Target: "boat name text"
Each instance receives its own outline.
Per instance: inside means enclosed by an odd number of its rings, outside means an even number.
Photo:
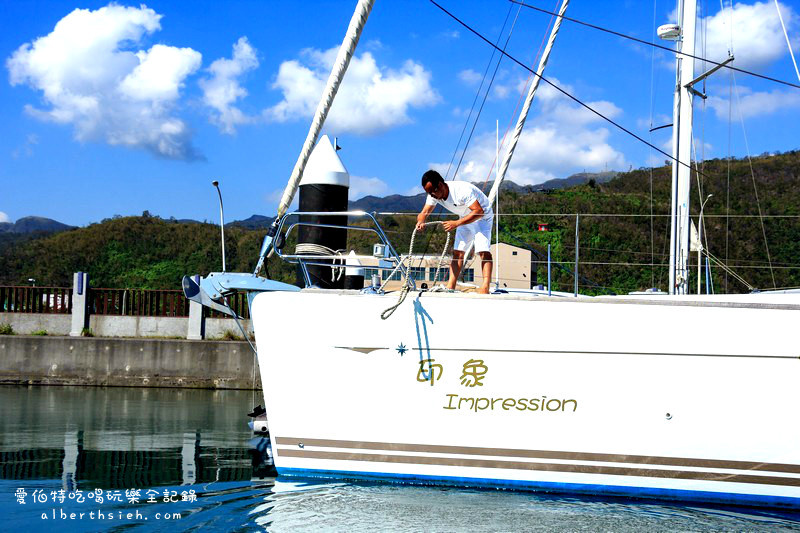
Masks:
[[[501,410],[508,411],[512,410],[525,411],[556,412],[577,412],[578,402],[574,399],[547,398],[545,395],[540,398],[509,398],[463,397],[456,394],[446,394],[446,404],[443,408],[447,410],[471,410],[475,412],[486,410]]]

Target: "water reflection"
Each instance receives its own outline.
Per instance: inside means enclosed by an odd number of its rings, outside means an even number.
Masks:
[[[0,480],[61,479],[61,488],[68,491],[78,488],[118,489],[250,480],[253,459],[262,462],[263,453],[253,454],[245,415],[252,406],[253,396],[251,392],[231,391],[57,387],[0,387]]]
[[[226,391],[0,386],[0,514],[4,530],[17,531],[32,525],[79,531],[167,530],[274,531],[330,530],[335,531],[496,531],[541,530],[545,531],[738,530],[800,530],[800,515],[791,512],[645,502],[617,499],[580,498],[519,492],[274,478],[266,439],[252,437],[245,414],[261,399],[248,392]],[[143,495],[155,487],[157,493],[194,490],[197,500],[134,502],[124,500],[80,503],[69,498],[55,505],[51,491],[142,489]],[[54,520],[63,513],[104,512],[115,518],[106,522]],[[14,492],[21,488],[27,491],[27,505],[17,503]],[[138,511],[145,519],[128,521],[115,517]],[[46,503],[33,502],[33,492],[42,490],[48,499]],[[170,515],[171,522],[157,521],[158,513]]]

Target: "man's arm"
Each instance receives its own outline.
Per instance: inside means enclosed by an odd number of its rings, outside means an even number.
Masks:
[[[424,227],[424,224],[427,218],[430,214],[435,208],[435,203],[434,205],[430,205],[426,203],[422,210],[417,217],[417,223],[416,227],[417,231],[422,231]]]
[[[468,224],[480,219],[484,216],[484,210],[476,199],[469,207],[470,213],[461,218],[454,221],[446,221],[442,224],[445,231],[451,231],[455,229],[459,226]]]

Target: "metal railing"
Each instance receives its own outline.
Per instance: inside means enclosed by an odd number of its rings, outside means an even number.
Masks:
[[[101,315],[130,316],[175,317],[189,317],[189,302],[184,296],[181,290],[154,290],[132,289],[89,288],[90,314]]]
[[[58,287],[7,286],[0,286],[0,312],[29,313],[64,314],[70,314],[72,310],[72,288]]]
[[[406,267],[401,263],[401,257],[394,248],[374,215],[363,211],[325,212],[303,212],[297,211],[285,215],[278,224],[277,235],[281,236],[279,242],[285,243],[292,230],[303,226],[308,227],[361,231],[374,233],[385,247],[386,252],[383,259],[394,264],[400,263],[400,273],[405,274]],[[306,286],[311,286],[311,280],[307,267],[312,265],[336,268],[341,268],[345,266],[345,256],[296,254],[284,253],[282,244],[275,244],[275,250],[277,255],[287,262],[300,264]],[[327,224],[316,222],[308,222],[303,220],[303,216],[324,217],[368,218],[375,227],[364,227],[351,225]],[[295,217],[299,220],[290,224],[286,221]],[[340,261],[339,265],[333,264],[332,260]],[[285,233],[281,233],[285,225],[287,228]]]

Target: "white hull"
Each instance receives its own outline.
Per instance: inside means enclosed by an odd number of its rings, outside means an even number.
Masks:
[[[390,319],[382,321],[379,313],[396,302],[397,294],[365,295],[347,291],[304,290],[298,293],[266,292],[255,297],[252,311],[276,468],[282,474],[394,478],[472,485],[522,487],[545,490],[800,506],[800,386],[800,344],[796,341],[800,314],[800,295],[570,299],[529,296],[412,293]],[[485,371],[478,386],[472,374],[462,383],[464,364],[472,360],[477,372]],[[435,381],[425,382],[432,364]],[[399,354],[401,344],[410,350]]]

